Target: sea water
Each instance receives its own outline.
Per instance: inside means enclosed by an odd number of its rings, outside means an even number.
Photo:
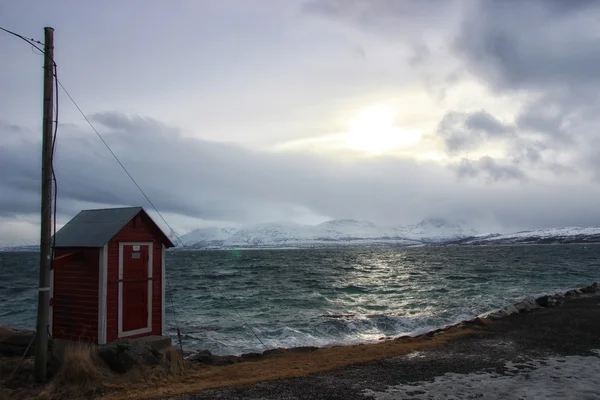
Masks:
[[[576,245],[465,247],[430,247],[375,249],[329,249],[168,252],[166,262],[168,279],[166,305],[167,325],[171,335],[180,327],[184,347],[188,349],[207,349],[216,354],[238,354],[278,347],[317,346],[371,342],[385,336],[417,333],[470,318],[520,299],[586,285],[600,279],[600,245]],[[34,329],[37,300],[38,253],[0,253],[0,325]]]

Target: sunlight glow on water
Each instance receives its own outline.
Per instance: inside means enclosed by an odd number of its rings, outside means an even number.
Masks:
[[[315,346],[372,341],[384,336],[421,331],[475,316],[521,298],[585,285],[600,279],[600,245],[560,245],[551,246],[453,247],[428,247],[397,249],[353,249],[202,252],[168,252],[167,267],[174,313],[168,297],[166,310],[171,333],[176,323],[181,327],[185,346],[208,349],[216,354],[234,354],[262,350],[261,345],[242,324],[239,318],[220,294],[218,286],[269,347]],[[0,253],[0,324],[32,329],[35,319],[37,267],[37,253]]]

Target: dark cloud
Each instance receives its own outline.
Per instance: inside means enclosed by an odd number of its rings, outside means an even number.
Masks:
[[[27,130],[23,128],[13,124],[9,124],[3,121],[0,121],[0,131],[8,132],[13,133],[23,133],[27,132]]]
[[[535,109],[529,108],[517,116],[516,123],[521,130],[543,133],[542,134],[551,136],[562,141],[568,141],[569,139],[568,135],[564,127],[564,116],[554,113],[547,113],[548,109]]]
[[[532,1],[489,1],[473,2],[464,19],[464,23],[456,41],[456,49],[464,56],[471,71],[482,77],[499,90],[506,90],[562,88],[571,85],[587,85],[590,81],[599,82],[600,72],[596,66],[600,60],[600,44],[597,40],[597,21],[594,17],[600,10],[600,3],[593,1],[556,1],[534,0]]]
[[[551,196],[564,190],[564,181],[549,186],[532,180],[525,185],[519,183],[528,177],[522,170],[504,160],[483,157],[477,160],[464,160],[451,171],[442,166],[391,157],[337,159],[306,154],[257,152],[233,145],[214,143],[184,137],[174,128],[153,120],[110,113],[94,116],[94,121],[108,121],[107,126],[98,124],[98,129],[161,212],[216,221],[243,223],[261,222],[297,217],[300,209],[331,218],[352,217],[382,223],[411,223],[432,215],[444,215],[467,219],[477,226],[479,217],[495,220],[518,202],[531,213],[531,218],[506,218],[501,222],[505,226],[533,227],[529,223],[538,216],[534,200],[541,193]],[[93,206],[148,205],[97,138],[87,129],[60,129],[56,166],[59,185],[59,210],[64,221],[82,208]],[[28,214],[35,215],[39,212],[39,145],[36,134],[20,135],[18,139],[2,131],[8,145],[0,147],[0,215]],[[566,198],[560,205],[560,221],[568,221],[574,211]],[[600,222],[600,211],[589,214],[591,219]],[[585,189],[595,194],[597,189],[590,187]],[[488,185],[475,184],[481,180]],[[510,195],[511,201],[502,200]],[[453,179],[457,174],[463,179]]]
[[[502,136],[513,131],[512,127],[504,124],[483,109],[479,111],[475,112],[468,115],[465,121],[465,127],[473,131],[485,133],[487,136],[492,137]]]
[[[526,177],[525,173],[515,166],[510,164],[502,164],[493,158],[485,155],[477,160],[472,160],[464,158],[460,160],[457,164],[451,167],[456,171],[459,178],[463,178],[467,177],[471,178],[478,177],[483,177],[486,182],[496,182],[504,180],[524,180]]]
[[[100,123],[106,128],[110,129],[116,132],[126,133],[128,135],[143,135],[149,132],[155,133],[159,133],[162,135],[173,135],[178,136],[179,134],[178,130],[152,118],[137,116],[139,115],[127,115],[120,113],[97,113],[91,116],[91,120]]]
[[[304,3],[303,9],[306,14],[323,17],[336,22],[348,23],[363,30],[377,32],[383,35],[392,42],[408,44],[418,51],[424,48],[420,45],[415,47],[409,38],[423,40],[422,32],[428,29],[435,29],[448,22],[448,18],[457,2],[450,0],[320,0],[311,0]],[[425,55],[421,53],[418,57]]]
[[[338,18],[342,17],[355,18],[360,21],[378,23],[381,16],[388,16],[392,18],[399,14],[410,16],[421,15],[425,7],[434,7],[446,2],[443,0],[403,0],[399,1],[395,0],[310,0],[303,5],[306,12],[320,14]]]
[[[420,179],[388,176],[377,182],[377,178],[392,170],[414,170],[417,166],[412,162],[389,159],[374,160],[359,164],[337,164],[325,158],[306,155],[253,152],[234,145],[207,142],[183,137],[178,131],[155,120],[109,113],[95,115],[92,120],[103,123],[97,126],[116,154],[161,211],[210,220],[250,222],[258,215],[268,214],[262,210],[280,208],[284,218],[286,210],[294,210],[296,206],[334,217],[360,214],[358,207],[372,191],[386,191],[395,195],[400,193],[399,181],[403,182],[404,192],[420,192],[415,188],[421,185]],[[96,137],[89,132],[62,130],[56,160],[56,167],[59,186],[59,210],[66,215],[72,215],[81,203],[110,204],[114,205],[145,204],[144,199]],[[0,198],[0,210],[37,213],[36,203],[24,202],[17,210],[14,200],[20,198],[37,199],[39,190],[39,144],[33,139],[34,144],[20,140],[0,149],[1,174],[0,183],[6,188]],[[383,198],[382,202],[390,211],[393,205]],[[376,219],[378,213],[373,211],[370,216]]]
[[[431,50],[423,43],[412,46],[411,51],[412,49],[412,54],[408,61],[409,65],[416,67],[427,64],[432,58]]]
[[[551,12],[560,16],[564,16],[574,12],[578,12],[584,10],[590,9],[599,8],[597,0],[571,0],[567,1],[561,0],[537,0],[539,1],[543,1],[542,4],[545,7]],[[511,0],[517,2],[519,0]]]
[[[454,154],[460,151],[474,149],[483,143],[490,139],[504,139],[513,133],[514,129],[511,125],[505,124],[500,121],[484,110],[471,113],[464,113],[453,111],[447,112],[438,125],[436,131],[439,136],[443,138],[444,142],[449,153]]]
[[[510,158],[518,165],[537,166],[557,176],[584,173],[598,174],[600,165],[586,161],[594,159],[589,149],[600,133],[600,120],[597,111],[600,106],[600,97],[596,88],[600,81],[600,71],[596,66],[600,60],[600,43],[597,39],[600,30],[596,22],[600,16],[600,1],[514,1],[476,1],[467,9],[459,32],[454,43],[454,48],[469,72],[502,96],[521,96],[523,106],[515,115],[516,134],[512,140]]]

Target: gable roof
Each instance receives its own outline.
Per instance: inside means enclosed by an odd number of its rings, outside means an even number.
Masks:
[[[162,236],[162,240],[166,247],[175,247],[171,241],[154,222],[142,207],[126,207],[124,208],[117,208],[86,210],[80,212],[57,232],[55,236],[55,247],[102,247],[109,241],[129,222],[142,211],[155,226]]]

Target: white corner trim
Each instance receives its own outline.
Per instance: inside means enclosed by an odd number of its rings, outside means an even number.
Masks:
[[[99,289],[98,320],[98,344],[105,344],[107,340],[107,285],[108,263],[108,244],[106,244],[101,248],[99,250]]]
[[[162,291],[161,296],[161,320],[162,324],[161,329],[161,333],[164,337],[166,334],[165,310],[165,302],[166,270],[165,266],[166,254],[166,249],[164,244],[162,244],[161,261],[161,287]]]
[[[148,246],[148,252],[149,256],[148,263],[148,277],[152,279],[153,255],[153,242],[119,242],[119,262],[118,305],[118,337],[121,338],[146,333],[150,333],[152,330],[152,285],[153,281],[150,279],[147,280],[148,288],[148,302],[147,300],[148,308],[147,325],[146,327],[130,331],[123,331],[123,281],[122,283],[123,275],[123,246],[128,245],[133,245]]]

